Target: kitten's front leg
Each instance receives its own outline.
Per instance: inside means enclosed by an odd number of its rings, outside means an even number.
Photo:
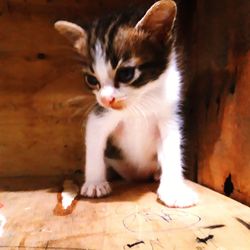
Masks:
[[[88,197],[102,197],[107,195],[112,191],[106,177],[106,166],[104,162],[104,153],[108,136],[109,136],[117,124],[117,120],[112,118],[108,111],[101,115],[96,115],[94,112],[90,114],[87,121],[86,130],[86,151],[85,174],[85,182],[81,189],[81,195]]]
[[[185,184],[182,172],[182,163],[181,140],[181,134],[178,122],[178,118],[175,120],[171,120],[169,124],[167,121],[162,121],[159,123],[159,127],[161,139],[158,148],[158,159],[161,165],[162,173],[160,180],[160,185],[157,192],[160,199],[165,204],[170,207],[188,207],[192,206],[196,204],[198,200],[196,193]]]

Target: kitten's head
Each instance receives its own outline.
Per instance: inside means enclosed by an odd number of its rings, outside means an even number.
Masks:
[[[128,11],[122,14],[97,20],[91,27],[84,29],[76,24],[65,21],[59,21],[55,23],[55,28],[63,35],[70,40],[73,45],[82,58],[83,63],[82,69],[86,84],[92,89],[99,104],[106,108],[119,109],[123,109],[133,104],[149,85],[154,84],[167,67],[173,41],[172,31],[176,14],[176,4],[171,0],[161,0],[152,5],[148,10],[141,13],[140,9],[134,12]]]

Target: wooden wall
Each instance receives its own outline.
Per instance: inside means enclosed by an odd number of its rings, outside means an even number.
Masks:
[[[79,116],[71,119],[76,109],[68,107],[67,101],[72,98],[86,94],[77,62],[71,47],[53,28],[54,22],[60,19],[90,21],[101,13],[107,13],[115,9],[123,9],[130,1],[104,1],[98,0],[94,1],[52,0],[0,0],[0,176],[41,175],[55,175],[68,174],[82,167],[83,143],[81,127],[83,119]],[[88,99],[86,107],[93,103]]]
[[[250,90],[250,1],[246,0],[236,1],[231,0],[209,1],[198,1],[192,1],[194,11],[189,32],[185,38],[188,45],[187,57],[188,83],[186,114],[188,145],[187,149],[189,165],[198,172],[197,176],[198,182],[228,195],[232,192],[231,196],[250,205],[250,100],[249,96]]]
[[[150,1],[122,1],[108,0],[104,1],[64,0],[0,0],[0,176],[41,175],[54,175],[69,174],[82,167],[83,144],[81,124],[84,119],[79,115],[75,115],[77,108],[69,107],[68,100],[83,95],[87,98],[85,109],[93,102],[86,93],[75,56],[67,42],[54,31],[53,24],[56,20],[63,19],[74,21],[80,20],[84,22],[111,11],[126,8],[129,3]],[[250,204],[250,134],[250,103],[248,95],[250,91],[250,67],[249,50],[250,44],[249,31],[250,23],[249,18],[250,8],[248,0],[209,0],[179,0],[180,28],[186,53],[186,101],[185,105],[187,145],[186,149],[188,176],[223,193],[225,181],[227,177],[226,191],[230,192],[230,178],[234,186],[233,197]]]

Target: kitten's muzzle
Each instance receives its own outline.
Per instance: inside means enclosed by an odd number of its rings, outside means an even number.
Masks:
[[[118,110],[123,109],[125,106],[125,104],[123,100],[119,100],[114,97],[101,97],[100,100],[102,105],[107,108],[110,108]]]
[[[104,96],[106,97],[101,97],[100,100],[103,105],[108,107],[112,105],[115,101],[116,100],[115,97],[109,96],[108,97]]]

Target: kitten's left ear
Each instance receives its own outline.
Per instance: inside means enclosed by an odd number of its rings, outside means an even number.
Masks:
[[[171,0],[161,0],[152,5],[146,13],[142,18],[136,25],[136,29],[145,31],[150,34],[155,35],[157,39],[164,40],[165,40],[172,30],[176,16],[177,8],[175,2]]]
[[[73,45],[77,50],[80,54],[82,52],[84,47],[86,43],[87,35],[86,31],[81,27],[79,25],[66,21],[57,21],[54,25],[55,29],[61,34],[67,38]]]

